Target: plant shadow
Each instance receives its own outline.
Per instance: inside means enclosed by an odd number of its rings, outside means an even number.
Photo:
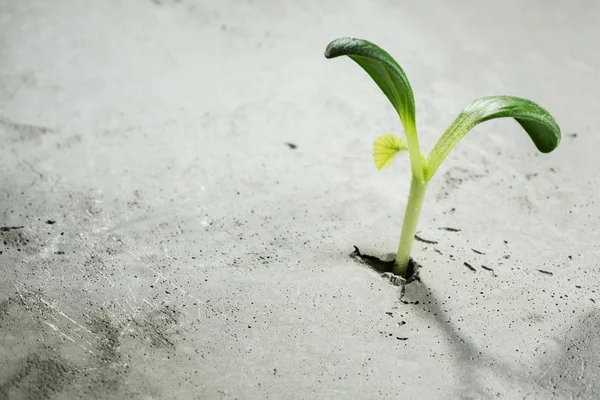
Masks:
[[[597,334],[600,330],[600,310],[597,309],[582,315],[579,320],[564,332],[561,339],[556,341],[560,348],[553,357],[536,365],[523,364],[517,368],[477,347],[451,320],[448,314],[443,308],[440,300],[424,281],[420,280],[410,285],[422,285],[418,290],[421,295],[426,294],[428,300],[418,302],[422,307],[413,308],[439,327],[450,344],[457,372],[459,376],[460,385],[454,389],[453,398],[481,399],[486,398],[498,398],[483,381],[482,371],[489,370],[495,375],[510,383],[510,387],[520,386],[524,391],[528,391],[525,397],[537,398],[551,394],[559,398],[597,398],[600,392],[600,338]],[[401,301],[406,305],[411,302]]]
[[[538,398],[550,395],[556,398],[600,398],[600,319],[600,309],[596,308],[581,315],[576,322],[566,329],[559,339],[547,336],[547,340],[558,345],[558,350],[553,354],[536,365],[523,363],[519,366],[511,365],[479,348],[457,327],[443,307],[443,303],[419,276],[420,265],[411,260],[414,273],[406,280],[391,273],[394,263],[395,254],[389,253],[384,259],[364,254],[355,246],[355,251],[349,256],[380,273],[393,284],[399,287],[399,299],[401,303],[415,305],[413,309],[438,327],[449,342],[460,384],[454,388],[449,398],[476,399],[497,398],[499,393],[492,393],[492,388],[485,384],[482,371],[488,370],[514,388],[521,388],[527,398]],[[407,289],[420,298],[416,301],[406,301]]]

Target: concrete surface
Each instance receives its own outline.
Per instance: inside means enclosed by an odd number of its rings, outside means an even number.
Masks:
[[[311,0],[298,2],[157,0],[1,0],[0,7],[0,399],[571,399],[600,398],[600,301],[598,168],[600,90],[599,3],[532,1],[378,2]],[[438,244],[416,243],[413,256],[423,264],[422,282],[409,283],[404,294],[373,271],[349,258],[354,244],[376,256],[396,249],[409,181],[406,157],[385,172],[377,172],[371,160],[371,143],[381,132],[402,132],[391,106],[366,75],[349,60],[324,60],[323,51],[330,39],[348,35],[370,39],[388,50],[406,70],[415,91],[418,122],[424,149],[428,150],[464,105],[480,95],[511,94],[530,98],[552,111],[564,131],[563,142],[554,154],[540,155],[514,121],[502,120],[480,125],[453,151],[430,186],[418,234]]]

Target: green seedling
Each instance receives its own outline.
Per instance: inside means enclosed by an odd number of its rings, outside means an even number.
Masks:
[[[404,72],[397,62],[385,51],[376,45],[364,40],[353,38],[342,38],[332,41],[326,48],[325,57],[329,59],[341,56],[348,56],[367,72],[390,101],[399,115],[407,139],[399,138],[392,134],[387,134],[375,139],[373,155],[377,169],[384,169],[392,164],[398,152],[404,150],[408,151],[412,175],[410,190],[394,267],[394,273],[403,277],[407,276],[411,250],[428,183],[432,179],[439,167],[450,151],[469,131],[479,123],[493,119],[510,117],[515,119],[528,134],[539,151],[543,153],[548,153],[555,149],[560,141],[560,129],[552,116],[544,109],[530,100],[511,96],[492,96],[480,98],[467,105],[440,138],[428,156],[421,153],[416,125],[415,104],[411,86]]]

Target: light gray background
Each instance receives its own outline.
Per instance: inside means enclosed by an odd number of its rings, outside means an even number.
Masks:
[[[600,64],[599,2],[592,1],[457,1],[451,2],[347,1],[37,0],[0,0],[0,222],[0,330],[0,399],[91,398],[124,399],[502,399],[596,398],[600,397],[600,304],[598,175]],[[552,112],[563,129],[563,142],[553,154],[541,155],[513,120],[494,121],[477,127],[451,154],[431,183],[418,234],[439,244],[416,243],[413,256],[423,264],[422,282],[408,285],[405,296],[376,273],[348,257],[354,245],[377,256],[396,249],[409,181],[408,162],[405,155],[390,169],[377,173],[370,156],[372,140],[384,132],[402,133],[396,114],[369,77],[348,59],[324,60],[323,51],[330,39],[348,35],[370,39],[388,50],[406,70],[415,92],[418,125],[424,150],[428,151],[463,106],[480,95],[509,94],[531,98]]]

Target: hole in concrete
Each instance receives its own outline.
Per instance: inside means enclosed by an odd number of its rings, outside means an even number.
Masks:
[[[354,251],[349,255],[354,259],[359,261],[374,270],[382,274],[382,276],[390,280],[391,283],[397,286],[419,280],[419,270],[422,266],[411,258],[409,264],[407,278],[392,274],[395,261],[395,253],[388,253],[383,259],[378,257],[362,253],[358,247],[354,245]]]

